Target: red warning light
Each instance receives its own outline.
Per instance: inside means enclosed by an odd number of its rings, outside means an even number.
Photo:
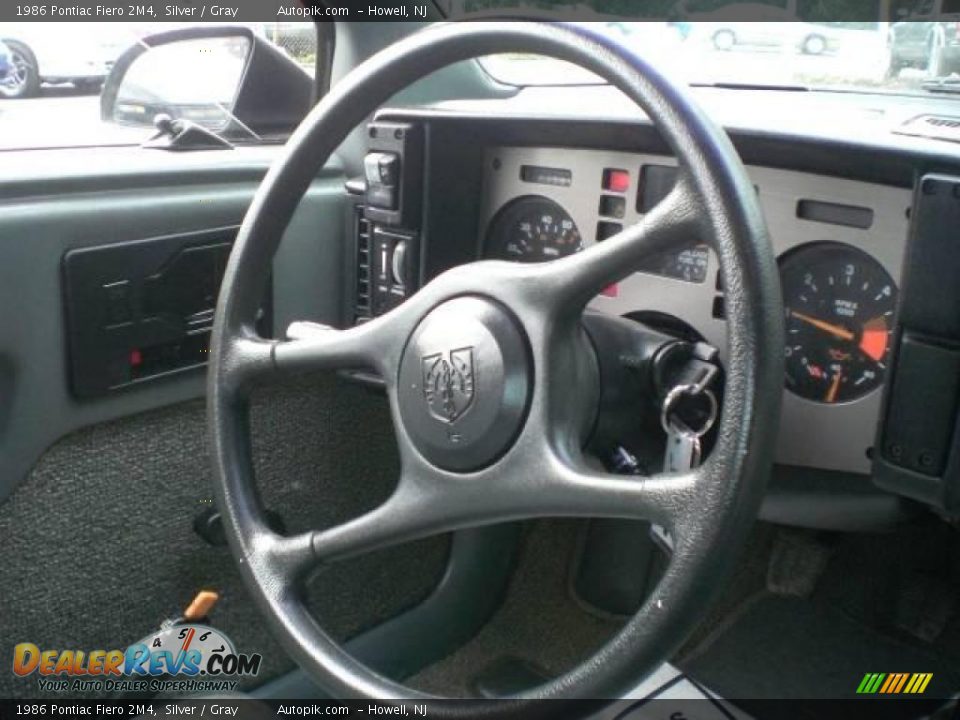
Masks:
[[[621,169],[608,169],[604,169],[603,180],[603,189],[611,192],[626,193],[629,188],[630,182],[630,175],[629,171]]]

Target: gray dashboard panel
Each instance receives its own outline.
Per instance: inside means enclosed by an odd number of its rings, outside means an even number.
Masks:
[[[832,177],[752,166],[746,169],[756,185],[777,255],[806,243],[828,240],[850,244],[874,256],[899,283],[908,230],[909,190]],[[564,148],[497,147],[489,150],[485,159],[483,203],[481,212],[480,243],[485,240],[489,223],[500,208],[516,197],[534,194],[550,198],[564,207],[578,226],[586,246],[593,243],[599,214],[603,168],[629,169],[631,178],[624,224],[640,220],[635,204],[641,167],[646,164],[675,165],[673,158],[646,154]],[[853,402],[829,405],[812,402],[785,391],[776,460],[782,464],[869,475],[870,463],[866,452],[872,445],[882,397],[879,389]],[[637,272],[619,284],[618,297],[598,297],[593,304],[597,309],[621,315],[640,310],[653,310],[671,314],[689,323],[723,353],[726,345],[726,324],[712,316],[718,263],[711,251],[706,282],[697,284]],[[866,230],[798,219],[796,209],[800,199],[817,200],[869,208],[874,212],[873,226]],[[520,167],[525,164],[571,169],[573,182],[567,187],[521,182]]]
[[[60,437],[80,427],[198,397],[204,393],[205,374],[199,370],[91,401],[77,401],[68,389],[64,316],[61,294],[61,258],[66,250],[239,224],[264,173],[280,147],[263,147],[224,153],[171,154],[135,148],[19,153],[8,153],[0,177],[0,365],[0,502],[25,476],[42,452]],[[283,280],[274,282],[275,328],[294,318],[333,322],[340,316],[343,220],[342,170],[336,161],[319,175],[288,229],[274,263]]]

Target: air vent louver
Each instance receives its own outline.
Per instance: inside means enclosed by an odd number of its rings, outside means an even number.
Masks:
[[[371,318],[371,245],[370,222],[365,218],[363,206],[357,206],[355,212],[356,264],[356,274],[355,322],[361,322]]]
[[[943,140],[954,142],[960,142],[960,117],[948,116],[943,116],[924,114],[910,119],[893,131],[897,134]]]

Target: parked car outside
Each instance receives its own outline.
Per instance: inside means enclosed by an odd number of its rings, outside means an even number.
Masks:
[[[109,29],[109,23],[91,23],[86,32],[78,32],[77,23],[2,23],[0,27],[0,40],[9,48],[11,71],[0,87],[0,98],[27,98],[37,95],[42,84],[73,83],[77,88],[91,91],[99,89],[115,60],[129,44],[124,33]],[[63,53],[63,47],[69,47],[71,52]]]
[[[4,81],[10,73],[12,68],[11,54],[9,48],[4,43],[0,42],[0,81]]]
[[[891,24],[888,33],[889,63],[888,77],[898,77],[903,68],[922,68],[929,79],[941,78],[960,72],[960,0],[909,0],[897,8],[895,14],[901,20]]]
[[[808,55],[821,55],[838,51],[841,44],[841,35],[831,26],[802,22],[789,18],[783,10],[783,16],[772,22],[746,22],[730,21],[696,22],[694,31],[689,35],[690,39],[705,41],[712,44],[716,50],[729,51],[740,47],[789,49]],[[777,7],[766,12],[779,11]]]

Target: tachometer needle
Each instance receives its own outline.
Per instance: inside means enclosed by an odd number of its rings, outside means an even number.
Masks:
[[[834,375],[832,382],[828,390],[825,400],[826,403],[835,403],[842,378],[842,373],[838,370]]]
[[[791,316],[809,324],[840,339],[848,341],[853,341],[855,337],[854,333],[839,325],[832,324],[814,317],[792,310],[790,312]]]

